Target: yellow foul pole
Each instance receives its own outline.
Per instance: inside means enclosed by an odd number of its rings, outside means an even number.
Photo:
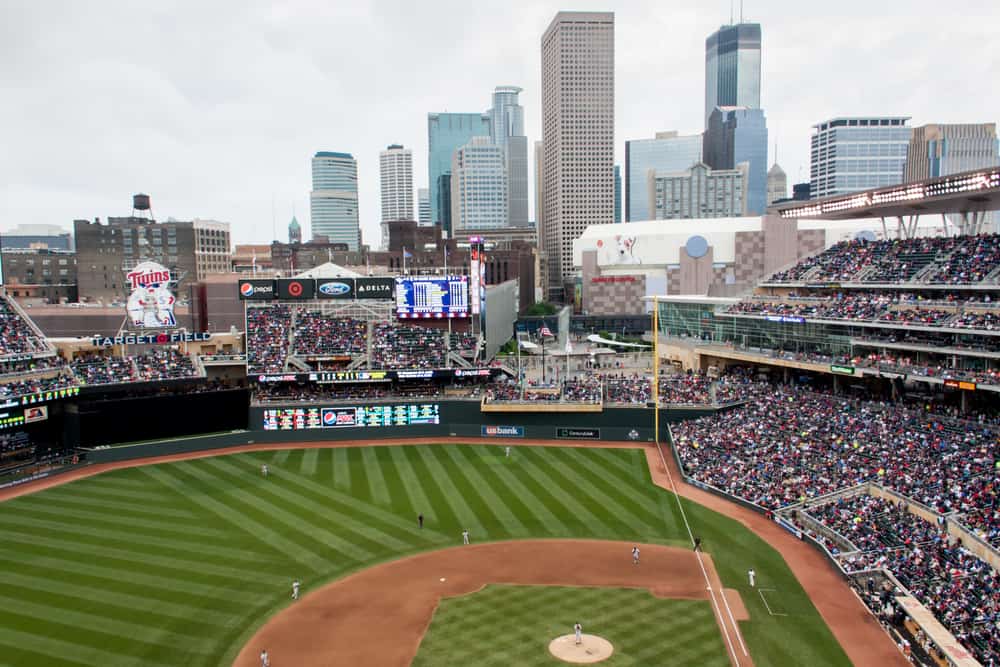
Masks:
[[[658,385],[658,310],[658,297],[654,296],[654,307],[652,317],[653,341],[653,359],[652,396],[654,408],[654,434],[655,442],[659,447],[659,408]]]

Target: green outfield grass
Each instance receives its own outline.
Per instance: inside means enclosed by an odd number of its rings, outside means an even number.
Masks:
[[[291,581],[299,577],[306,593],[323,582],[388,559],[459,543],[462,527],[468,527],[475,541],[541,537],[603,538],[688,546],[674,495],[653,486],[641,450],[516,448],[507,460],[500,445],[417,446],[291,450],[247,453],[113,471],[0,504],[0,664],[47,666],[178,666],[228,665],[252,632],[288,601]],[[739,524],[685,500],[690,519],[714,557],[725,584],[742,590],[753,620],[742,625],[757,665],[846,665],[850,663],[777,553]],[[776,589],[768,598],[788,616],[770,616],[743,576],[753,565],[763,586]],[[270,464],[271,478],[262,480],[259,469],[262,462]],[[427,518],[422,532],[415,523],[418,512]]]
[[[676,667],[724,667],[731,664],[709,601],[657,599],[647,591],[607,588],[586,588],[492,585],[474,594],[442,600],[418,651],[412,667],[450,667],[455,665],[545,667],[566,664],[548,654],[548,643],[553,638],[572,633],[574,622],[580,622],[585,632],[603,637],[614,645],[612,657],[601,664],[606,666],[669,665]]]

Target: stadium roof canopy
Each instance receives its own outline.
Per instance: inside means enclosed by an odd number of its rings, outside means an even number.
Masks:
[[[881,218],[884,226],[886,218],[897,218],[900,228],[914,226],[919,216],[930,214],[961,214],[960,232],[973,234],[981,232],[987,211],[1000,210],[1000,167],[991,167],[920,181],[806,201],[790,201],[772,206],[769,211],[782,217],[799,219],[818,218],[829,220],[844,220],[862,218]],[[904,218],[910,221],[904,224]]]

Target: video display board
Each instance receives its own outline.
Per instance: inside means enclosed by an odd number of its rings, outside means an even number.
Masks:
[[[469,284],[467,276],[449,276],[447,277],[428,277],[396,278],[396,310],[398,318],[407,319],[432,318],[436,319],[447,318],[463,318],[469,316]]]
[[[281,431],[354,427],[383,427],[440,424],[440,404],[426,403],[424,404],[410,404],[355,406],[330,406],[278,408],[266,409],[263,414],[264,430],[277,430]]]

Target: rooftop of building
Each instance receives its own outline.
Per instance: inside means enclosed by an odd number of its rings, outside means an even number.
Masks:
[[[811,126],[815,129],[823,130],[835,127],[897,127],[904,126],[912,117],[904,116],[869,116],[863,117],[850,116],[846,117],[834,117]]]
[[[348,153],[341,152],[325,151],[318,151],[314,157],[317,158],[327,158],[354,159],[352,154]]]

